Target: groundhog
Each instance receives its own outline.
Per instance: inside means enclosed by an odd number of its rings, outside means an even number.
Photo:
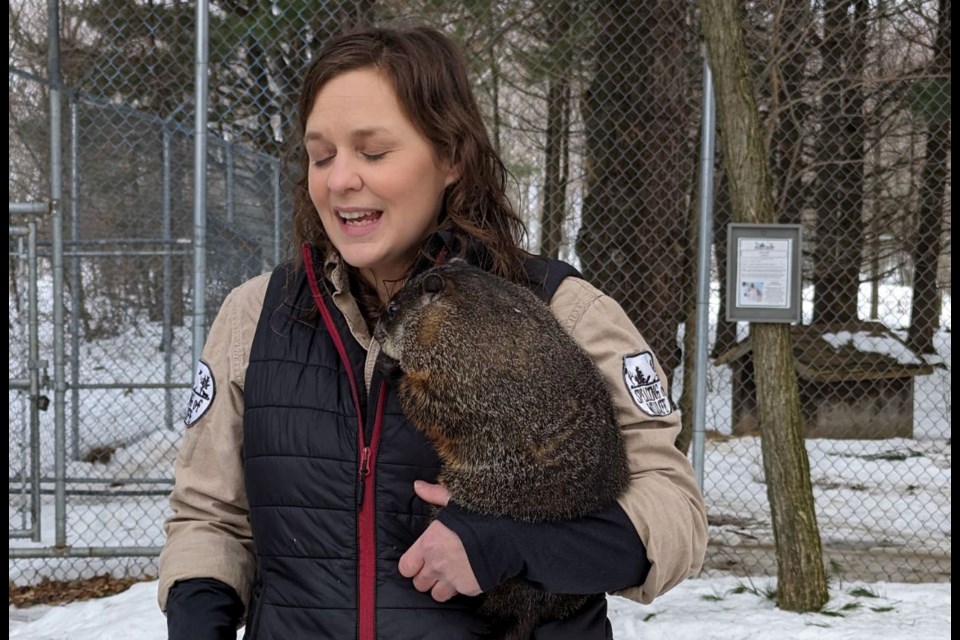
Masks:
[[[475,512],[533,522],[576,518],[611,505],[628,484],[628,467],[623,441],[609,389],[597,367],[560,325],[546,304],[526,288],[455,259],[447,264],[435,266],[409,281],[389,302],[373,333],[383,349],[380,364],[395,380],[399,401],[406,418],[432,441],[442,462],[440,478],[456,504]],[[527,640],[539,623],[568,617],[586,602],[587,596],[547,594],[518,577],[485,593],[481,611],[490,619],[495,637],[507,640]]]

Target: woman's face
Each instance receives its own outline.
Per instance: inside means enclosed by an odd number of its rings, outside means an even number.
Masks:
[[[444,189],[458,178],[456,172],[446,163],[437,159],[433,146],[403,114],[389,80],[373,68],[345,72],[327,82],[318,94],[306,122],[305,147],[309,159],[308,182],[310,196],[328,236],[345,261],[358,269],[382,292],[384,280],[398,280],[409,268],[423,239],[436,228]]]

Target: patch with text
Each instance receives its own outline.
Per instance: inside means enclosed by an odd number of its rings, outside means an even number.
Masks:
[[[189,427],[196,423],[206,412],[212,404],[214,399],[216,386],[213,374],[208,364],[201,359],[198,362],[190,400],[184,420],[185,425]]]
[[[633,401],[641,410],[651,416],[657,417],[669,415],[672,411],[672,405],[666,394],[657,371],[653,354],[647,350],[636,354],[625,356],[623,360],[623,374],[625,383]]]

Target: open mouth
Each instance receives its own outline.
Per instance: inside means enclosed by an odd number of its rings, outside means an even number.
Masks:
[[[342,223],[348,227],[358,228],[368,226],[376,222],[381,218],[383,211],[379,210],[369,209],[364,210],[358,209],[347,210],[339,209],[335,209],[335,213]]]

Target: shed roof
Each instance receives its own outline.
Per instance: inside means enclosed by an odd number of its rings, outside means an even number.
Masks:
[[[849,323],[823,323],[812,325],[797,325],[791,327],[795,360],[795,369],[800,377],[806,380],[821,382],[888,379],[931,374],[934,368],[912,351],[900,337],[882,323],[874,321],[858,321]],[[714,359],[716,365],[728,364],[751,353],[752,345],[749,337]]]

